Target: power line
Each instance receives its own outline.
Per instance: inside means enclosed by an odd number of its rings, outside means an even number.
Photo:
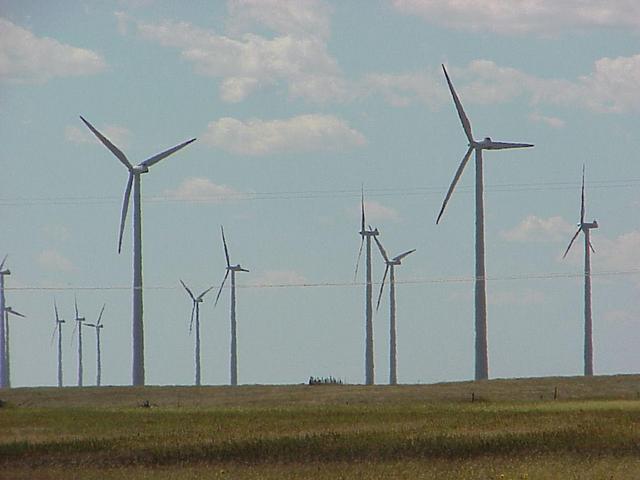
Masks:
[[[363,287],[365,282],[344,282],[336,281],[332,282],[265,283],[257,284],[237,284],[236,288],[255,289],[280,288],[310,288],[333,287]],[[107,290],[120,291],[130,291],[132,286],[113,285],[111,286],[27,286],[5,287],[7,291],[101,291]],[[549,272],[539,274],[533,273],[514,275],[493,276],[487,277],[486,281],[491,282],[556,279],[577,278],[584,277],[584,272]],[[470,283],[475,281],[477,277],[469,276],[462,277],[431,277],[396,280],[396,284],[418,285],[424,284]],[[640,274],[640,268],[636,269],[591,272],[591,277],[603,277],[633,275]],[[181,290],[179,285],[157,285],[143,287],[143,290]],[[380,285],[380,282],[373,282],[373,285]],[[223,287],[227,289],[231,287]]]
[[[169,194],[144,196],[145,202],[156,203],[174,202],[179,203],[215,203],[231,201],[252,201],[331,198],[357,198],[361,195],[359,189],[346,189],[339,189],[286,191],[234,192],[210,195],[192,195]],[[0,197],[0,207],[46,205],[91,205],[120,203],[121,198],[117,196],[60,196],[56,197]],[[491,193],[531,191],[557,191],[578,189],[579,184],[574,182],[539,182],[537,183],[516,183],[490,184],[485,187],[485,191]],[[406,188],[373,188],[366,191],[368,197],[399,197],[443,195],[445,190],[442,186],[426,186]],[[640,179],[589,181],[586,186],[590,189],[611,189],[640,187]],[[473,191],[473,185],[459,185],[458,190],[462,193],[469,193]]]

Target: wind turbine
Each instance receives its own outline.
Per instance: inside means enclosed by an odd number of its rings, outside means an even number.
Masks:
[[[62,356],[62,326],[65,322],[65,320],[60,318],[59,315],[56,301],[54,298],[55,325],[51,340],[52,343],[57,332],[57,369],[58,387],[63,387],[63,379]]]
[[[102,317],[106,304],[103,304],[99,315],[96,323],[86,323],[83,325],[95,328],[96,332],[96,339],[97,357],[96,355],[97,363],[97,368],[96,385],[101,387],[101,343],[100,330],[104,327],[101,322]]]
[[[127,169],[129,173],[128,181],[125,190],[121,215],[118,245],[118,253],[121,253],[122,238],[132,189],[133,187],[133,313],[132,317],[133,349],[132,380],[133,385],[145,385],[144,351],[143,304],[142,275],[142,223],[141,200],[141,187],[140,176],[148,172],[150,167],[196,140],[194,138],[153,156],[134,166],[120,150],[81,116],[83,122],[108,149],[112,152]]]
[[[9,387],[10,381],[6,355],[7,347],[7,339],[5,313],[6,304],[4,286],[4,277],[11,274],[10,270],[4,268],[8,255],[5,255],[0,265],[0,387]]]
[[[27,318],[22,314],[13,309],[9,306],[5,306],[4,309],[5,337],[5,351],[4,349],[5,367],[6,381],[3,386],[7,388],[11,388],[10,363],[10,346],[9,323],[9,314],[20,317]]]
[[[201,383],[200,338],[199,304],[203,302],[203,298],[208,292],[214,288],[213,286],[202,292],[199,296],[195,297],[192,292],[181,279],[180,282],[188,294],[192,301],[192,309],[189,330],[190,334],[192,331],[195,317],[195,385],[200,387]]]
[[[486,283],[485,264],[484,219],[483,160],[482,154],[483,150],[498,150],[533,147],[533,144],[504,142],[495,142],[489,136],[480,141],[474,140],[470,122],[465,113],[444,65],[442,67],[459,117],[468,141],[468,149],[455,173],[453,180],[448,190],[435,224],[440,221],[446,206],[470,158],[473,151],[475,151],[475,175],[476,189],[475,193],[476,209],[475,240],[475,251],[476,257],[475,276],[475,380],[487,379],[489,375],[487,337]]]
[[[371,237],[375,238],[379,233],[378,228],[374,229],[370,226],[366,228],[364,197],[364,189],[362,189],[361,200],[361,228],[359,233],[361,237],[361,241],[356,264],[354,279],[357,275],[358,268],[363,246],[366,239],[366,278],[365,301],[365,385],[374,385],[374,354],[373,331],[372,286],[371,253]]]
[[[390,360],[389,385],[397,385],[397,347],[396,338],[397,334],[396,321],[395,277],[395,267],[401,265],[401,261],[407,256],[415,251],[415,249],[407,251],[389,259],[387,253],[379,240],[375,236],[374,239],[386,264],[385,270],[381,284],[377,302],[376,310],[379,308],[387,274],[389,274],[390,291]]]
[[[78,335],[78,378],[77,382],[79,387],[83,387],[83,362],[82,333],[82,326],[85,321],[85,317],[80,317],[78,312],[77,297],[74,301],[75,311],[75,322],[74,331],[72,335],[75,334],[75,330],[77,329]]]
[[[591,294],[591,269],[590,258],[591,252],[596,253],[590,241],[590,229],[598,229],[598,224],[595,219],[591,222],[585,222],[585,192],[584,183],[585,169],[583,164],[582,179],[580,220],[578,224],[578,229],[572,238],[563,256],[564,259],[581,231],[584,235],[584,322],[584,376],[593,376],[593,342],[592,319]]]
[[[214,306],[218,303],[224,285],[231,272],[231,311],[230,315],[231,319],[231,347],[230,370],[230,379],[233,386],[237,385],[237,333],[236,310],[236,291],[235,276],[237,272],[249,272],[249,270],[241,268],[240,264],[235,265],[231,265],[230,258],[223,228],[221,225],[221,230],[225,256],[226,260],[226,272],[217,294],[216,300]]]

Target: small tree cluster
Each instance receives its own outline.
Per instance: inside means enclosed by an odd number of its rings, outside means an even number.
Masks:
[[[343,383],[342,379],[337,379],[332,376],[326,377],[318,377],[310,376],[308,383],[310,385],[329,385],[327,384],[336,385],[342,385]]]

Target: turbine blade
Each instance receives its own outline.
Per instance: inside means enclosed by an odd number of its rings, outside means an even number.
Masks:
[[[59,315],[57,305],[57,303],[54,297],[54,310],[55,312],[56,326],[59,322]]]
[[[563,258],[565,258],[569,251],[572,245],[577,237],[581,231],[581,228],[579,228],[574,235],[571,240],[565,252],[564,253]]]
[[[100,326],[102,317],[106,306],[106,302],[102,307],[100,312],[96,323],[95,326]]]
[[[17,311],[13,309],[11,309],[11,310],[5,309],[6,312],[10,314],[12,314],[19,317],[26,318],[26,316]]]
[[[361,232],[365,231],[365,225],[366,223],[365,218],[365,214],[364,193],[364,187],[362,184],[361,197]]]
[[[385,281],[390,267],[387,263],[385,270],[381,284],[381,285],[377,301],[376,310],[378,310],[383,292]]]
[[[74,299],[75,315],[76,320],[79,317],[77,301],[77,297],[78,296],[74,295]]]
[[[407,256],[412,253],[416,251],[416,249],[412,249],[412,250],[405,252],[393,258],[394,261],[400,261]]]
[[[184,288],[187,292],[191,299],[194,301],[196,300],[192,292],[180,278],[180,282]]]
[[[141,166],[150,167],[155,164],[183,148],[196,140],[196,137],[189,140],[171,148],[165,151],[155,155],[140,163]]]
[[[452,182],[447,193],[438,216],[436,222],[437,225],[442,216],[455,187],[458,182],[469,159],[473,150],[473,147],[469,147],[458,168],[455,174]]]
[[[589,243],[589,246],[593,253],[595,253],[596,252],[591,242],[592,241],[587,242]]]
[[[84,326],[96,327],[96,324],[90,323],[83,323]]]
[[[388,262],[389,260],[386,252],[381,243],[377,238],[378,237],[374,236],[374,240],[378,247],[383,258],[384,258],[385,262]]]
[[[229,274],[230,270],[227,270],[224,277],[217,294],[216,299],[214,305],[214,309],[217,304],[221,294],[222,290],[227,279]]]
[[[189,333],[191,336],[193,326],[195,311],[196,307],[195,300],[192,307],[191,316],[189,329]]]
[[[584,224],[585,208],[585,189],[584,185],[585,171],[585,166],[583,163],[582,175],[582,179],[581,198],[581,207],[580,220],[580,224]]]
[[[362,252],[365,239],[364,235],[362,235],[360,246],[357,258],[354,275],[354,283],[356,280],[359,266],[359,262],[361,257]]]
[[[223,226],[221,226],[221,230],[223,243],[227,267],[230,267],[230,259],[227,245],[225,237],[224,232]]]
[[[215,285],[208,288],[200,294],[197,298],[201,300],[205,295],[215,287]]]
[[[123,152],[120,150],[96,129],[85,119],[81,115],[80,118],[85,124],[94,134],[119,160],[120,160],[130,171],[133,167]]]
[[[76,331],[78,327],[78,321],[74,321],[74,326],[71,337],[71,341],[70,344],[72,345],[74,344]]]
[[[124,195],[123,199],[123,203],[121,212],[120,227],[119,231],[118,248],[118,253],[121,253],[121,247],[123,238],[123,234],[128,210],[131,192],[134,177],[133,173],[130,173]]]
[[[59,324],[55,324],[57,325],[54,327],[50,341],[50,345],[54,345],[53,344],[55,337],[56,331],[59,326]]]
[[[461,103],[457,94],[449,77],[446,69],[444,65],[442,65],[443,70],[452,96],[461,122],[465,133],[470,143],[474,141],[472,133],[471,125],[465,113]]]
[[[524,148],[528,148],[535,146],[532,144],[524,143],[502,142],[496,142],[492,141],[487,147],[482,147],[491,150],[511,149]]]
[[[8,254],[6,254],[3,258],[1,263],[0,264],[0,270],[2,270],[2,268],[3,268],[6,261],[8,257]]]

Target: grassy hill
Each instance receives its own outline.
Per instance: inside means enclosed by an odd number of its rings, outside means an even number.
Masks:
[[[397,386],[300,385],[292,386],[189,387],[20,388],[0,391],[4,406],[0,410],[0,478],[22,479],[53,478],[234,478],[328,478],[558,479],[640,479],[640,375],[620,376],[502,380]]]

